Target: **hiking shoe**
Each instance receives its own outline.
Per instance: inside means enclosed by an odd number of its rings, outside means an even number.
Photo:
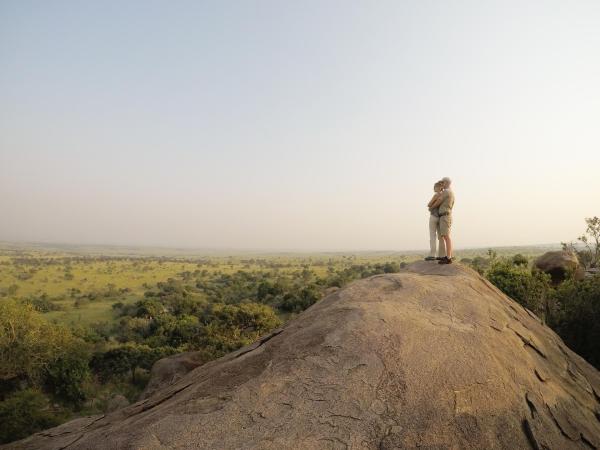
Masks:
[[[435,259],[439,261],[444,259],[445,258],[447,257],[436,257]]]
[[[427,256],[429,257],[425,257],[424,260],[427,261],[432,261],[436,260],[436,258],[432,256]]]
[[[447,257],[443,257],[438,263],[439,264],[452,264],[452,259]]]

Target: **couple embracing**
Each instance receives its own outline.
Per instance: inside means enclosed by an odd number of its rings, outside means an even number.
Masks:
[[[452,242],[450,236],[450,232],[452,221],[452,209],[454,205],[454,192],[450,189],[451,183],[450,178],[446,177],[434,184],[434,194],[428,205],[430,213],[429,227],[430,231],[430,255],[424,259],[429,261],[438,260],[439,264],[452,264]],[[439,240],[439,247],[436,258],[436,244]]]

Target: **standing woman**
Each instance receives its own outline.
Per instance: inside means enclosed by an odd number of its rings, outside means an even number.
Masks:
[[[430,212],[429,224],[430,238],[430,254],[424,259],[430,261],[438,259],[439,260],[446,256],[445,242],[439,233],[439,224],[440,220],[439,213],[439,206],[434,206],[435,203],[439,204],[439,200],[442,194],[443,188],[443,181],[437,181],[434,185],[434,194],[427,206]],[[439,247],[436,259],[436,247],[438,241],[439,243]]]

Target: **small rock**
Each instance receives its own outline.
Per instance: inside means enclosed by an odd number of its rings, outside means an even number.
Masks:
[[[109,399],[107,403],[107,412],[110,412],[129,406],[130,403],[126,397],[120,394],[117,394]]]

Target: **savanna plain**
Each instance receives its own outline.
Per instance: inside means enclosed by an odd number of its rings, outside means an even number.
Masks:
[[[11,442],[78,416],[108,412],[136,401],[143,392],[150,378],[150,370],[157,360],[177,353],[193,351],[203,361],[210,361],[250,343],[289,320],[325,296],[355,280],[378,274],[397,272],[408,264],[425,256],[422,252],[288,253],[235,252],[147,248],[105,247],[0,243],[0,443]],[[582,278],[568,272],[559,282],[535,267],[535,259],[549,250],[560,250],[560,245],[461,250],[457,252],[456,263],[470,266],[514,299],[535,313],[558,333],[569,346],[596,367],[600,367],[600,277],[592,270],[598,267],[598,246],[593,247],[594,223],[586,222],[589,241],[561,245],[577,257],[582,268],[591,270]]]

